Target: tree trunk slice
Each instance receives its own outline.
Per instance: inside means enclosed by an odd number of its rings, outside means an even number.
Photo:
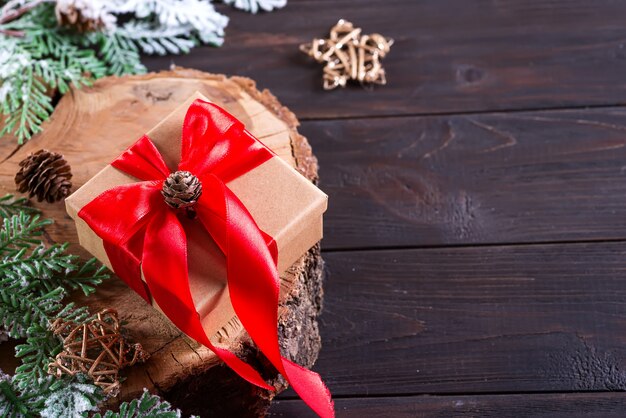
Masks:
[[[19,163],[28,153],[44,148],[64,154],[72,167],[74,190],[83,184],[195,91],[199,91],[240,119],[251,132],[290,164],[312,181],[317,181],[317,162],[306,139],[297,133],[298,120],[269,91],[257,91],[254,81],[244,78],[210,74],[176,67],[171,71],[139,76],[113,77],[98,80],[93,87],[73,90],[62,98],[42,132],[22,147],[17,147],[11,138],[4,138],[0,145],[0,187],[4,193],[15,193],[14,178]],[[113,278],[100,287],[97,293],[87,298],[75,295],[77,301],[90,307],[92,313],[107,306],[117,309],[131,340],[141,343],[152,356],[146,363],[129,368],[119,397],[113,403],[137,397],[144,388],[162,395],[185,413],[206,416],[264,416],[274,394],[252,386],[221,364],[211,351],[185,336],[164,317],[148,305],[119,279]],[[321,308],[323,263],[317,246],[311,250],[281,276],[281,304],[279,308],[279,331],[281,347],[285,356],[307,367],[312,367],[320,348],[317,317]],[[219,342],[262,371],[262,375],[282,391],[286,388],[284,381],[256,349],[237,319],[233,318],[216,336]],[[65,211],[64,203],[50,204],[32,202],[43,211],[43,217],[55,219],[55,225],[48,229],[46,238],[55,242],[71,242],[71,252],[90,257],[79,245],[74,224]]]

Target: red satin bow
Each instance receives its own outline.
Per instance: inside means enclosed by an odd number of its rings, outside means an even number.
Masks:
[[[182,152],[178,170],[188,171],[198,177],[202,184],[203,192],[194,208],[199,221],[209,233],[226,257],[228,286],[233,307],[242,324],[259,348],[307,404],[321,417],[334,417],[334,409],[330,394],[319,375],[282,357],[279,350],[277,328],[277,312],[279,293],[279,280],[277,268],[277,248],[273,239],[261,231],[246,208],[225,184],[274,157],[273,153],[250,134],[238,120],[214,104],[197,100],[190,106],[185,118],[182,133]],[[175,211],[168,207],[161,194],[163,182],[170,173],[162,157],[150,139],[144,135],[112,163],[114,167],[142,181],[112,188],[104,192],[82,208],[79,215],[104,242],[105,248],[116,274],[150,303],[150,294],[175,325],[189,336],[207,347],[244,379],[262,388],[273,390],[254,369],[227,350],[214,346],[204,331],[190,292],[187,263],[187,245],[185,232]],[[141,280],[141,270],[146,282]]]

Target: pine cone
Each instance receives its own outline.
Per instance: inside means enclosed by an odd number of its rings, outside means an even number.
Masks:
[[[70,27],[81,33],[85,33],[102,30],[108,27],[108,21],[111,17],[103,10],[101,5],[95,4],[82,0],[63,0],[57,2],[55,9],[56,18],[60,26]]]
[[[162,194],[166,203],[171,207],[176,209],[183,208],[187,208],[193,206],[199,198],[202,192],[202,186],[198,178],[189,172],[187,171],[177,171],[170,174],[163,184]]]
[[[21,168],[15,176],[15,181],[18,191],[23,193],[28,192],[30,198],[36,195],[39,202],[45,200],[51,203],[64,199],[70,192],[72,175],[70,166],[61,154],[44,150],[40,150],[29,155],[23,160],[19,164]]]

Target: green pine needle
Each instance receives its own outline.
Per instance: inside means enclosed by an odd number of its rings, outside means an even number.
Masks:
[[[25,343],[16,346],[16,357],[20,359],[21,363],[16,369],[14,378],[15,386],[22,390],[32,387],[38,387],[40,380],[48,376],[47,372],[48,366],[53,358],[63,350],[62,342],[47,329],[34,327],[29,331],[33,334],[26,339]]]
[[[0,373],[0,416],[20,418],[27,417],[74,417],[87,416],[103,398],[102,391],[83,376],[56,379],[48,375],[48,366],[53,358],[63,350],[62,341],[51,331],[50,324],[57,319],[80,324],[93,318],[85,308],[78,308],[72,303],[66,303],[64,299],[70,291],[80,290],[88,296],[108,275],[106,270],[94,259],[82,263],[77,256],[65,253],[69,244],[57,244],[46,246],[41,240],[44,228],[53,221],[40,218],[37,210],[29,206],[26,200],[8,195],[0,198],[0,216],[2,223],[0,235],[0,326],[11,338],[24,338],[25,342],[16,346],[16,356],[21,362],[12,378]],[[107,412],[104,417],[145,418],[169,418],[180,417],[180,412],[172,409],[170,405],[156,397],[145,393],[141,398],[121,405],[120,412]]]
[[[103,61],[108,65],[108,73],[119,76],[126,74],[138,74],[145,73],[146,69],[141,62],[137,46],[129,39],[121,35],[116,33],[108,35],[97,33],[93,38],[97,43],[100,49]]]
[[[91,418],[178,418],[182,415],[179,410],[173,409],[169,403],[161,400],[158,396],[152,395],[144,389],[142,396],[129,402],[124,402],[120,405],[119,412],[108,411],[103,415],[97,413]]]
[[[21,212],[28,214],[36,214],[40,213],[39,210],[29,205],[28,199],[24,197],[16,198],[13,194],[8,194],[0,198],[0,219],[9,218],[13,215],[17,215]]]
[[[0,326],[13,338],[26,338],[26,343],[16,346],[16,356],[21,359],[22,364],[17,368],[14,380],[16,387],[23,389],[33,385],[38,385],[39,380],[47,376],[47,368],[50,361],[62,348],[61,341],[50,331],[50,324],[57,318],[81,323],[91,318],[86,308],[76,308],[73,303],[65,303],[64,299],[72,290],[80,290],[86,295],[93,293],[96,286],[109,276],[106,271],[94,258],[86,262],[81,262],[78,256],[65,253],[69,244],[55,244],[47,246],[41,240],[44,227],[52,224],[51,220],[41,219],[36,210],[27,206],[25,199],[16,199],[8,195],[0,199],[0,215],[3,219],[0,235]]]
[[[21,212],[8,218],[4,218],[2,228],[0,231],[0,255],[5,256],[11,256],[15,255],[23,249],[32,247],[40,242],[39,238],[43,233],[43,227],[52,224],[52,220],[40,220],[39,215],[32,216]],[[25,255],[22,252],[21,256]]]
[[[96,409],[98,402],[104,398],[101,389],[87,382],[87,379],[80,376],[73,381],[67,382],[57,381],[52,384],[44,398],[44,405],[40,412],[41,417],[78,417]]]
[[[101,389],[89,383],[87,378],[81,374],[73,378],[59,379],[48,376],[41,378],[36,385],[25,387],[19,387],[15,377],[11,378],[0,373],[0,416],[8,418],[33,418],[37,417],[52,418],[60,418],[81,417],[89,411],[95,410],[99,401],[104,398]]]
[[[27,401],[19,392],[16,388],[14,388],[10,379],[0,375],[0,416],[8,418],[31,417],[35,416],[34,413],[29,406]]]
[[[134,2],[102,2],[102,12],[113,21],[118,20],[125,23],[109,25],[104,30],[83,34],[71,28],[59,26],[55,14],[55,2],[43,2],[14,20],[0,25],[4,32],[0,34],[0,110],[5,116],[0,122],[0,136],[7,134],[14,135],[21,144],[42,130],[40,125],[48,119],[53,109],[51,96],[55,90],[64,95],[71,87],[78,88],[91,85],[93,80],[109,75],[141,74],[147,70],[141,62],[140,53],[161,55],[186,53],[197,44],[221,45],[228,18],[215,10],[212,3],[202,0],[177,0],[172,2],[158,1]],[[23,36],[11,36],[6,33],[19,33]],[[261,0],[254,0],[251,4],[255,5]],[[261,7],[267,11],[274,7]],[[285,0],[262,0],[272,2]],[[7,5],[0,1],[0,7]]]

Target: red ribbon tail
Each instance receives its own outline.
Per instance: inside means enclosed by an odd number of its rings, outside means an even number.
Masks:
[[[149,304],[151,303],[149,293],[146,285],[141,278],[141,267],[140,262],[129,250],[126,246],[114,245],[107,242],[103,241],[104,248],[111,263],[113,270],[117,275],[121,279],[132,289],[139,295]]]
[[[276,389],[265,382],[258,372],[251,366],[240,359],[233,353],[226,349],[216,347],[206,338],[207,342],[203,343],[206,346],[217,355],[220,360],[221,360],[238,375],[248,382],[265,390],[273,391]]]
[[[280,285],[276,262],[277,258],[277,249],[273,241],[268,242],[267,237],[258,227],[250,214],[238,198],[221,182],[223,191],[214,195],[222,195],[225,199],[225,211],[224,215],[226,230],[226,234],[221,233],[214,234],[226,242],[217,243],[222,247],[227,258],[228,285],[233,306],[241,322],[253,340],[268,359],[287,380],[306,404],[323,418],[334,417],[334,407],[330,393],[318,374],[297,365],[282,357],[279,350],[277,324],[278,320],[278,305]],[[198,214],[202,222],[211,225],[212,221],[206,218],[206,211],[200,210]],[[208,227],[209,232],[214,228]]]
[[[182,331],[189,336],[210,349],[233,370],[247,381],[264,389],[273,390],[264,380],[256,370],[226,349],[215,347],[211,342],[204,330],[194,304],[189,285],[187,261],[187,245],[186,236],[182,226],[173,211],[164,208],[155,214],[147,226],[143,251],[142,268],[151,294],[157,304],[174,324]]]
[[[282,363],[286,373],[286,377],[296,392],[307,405],[322,418],[331,418],[335,416],[334,405],[330,392],[318,374],[286,359],[282,357]]]

